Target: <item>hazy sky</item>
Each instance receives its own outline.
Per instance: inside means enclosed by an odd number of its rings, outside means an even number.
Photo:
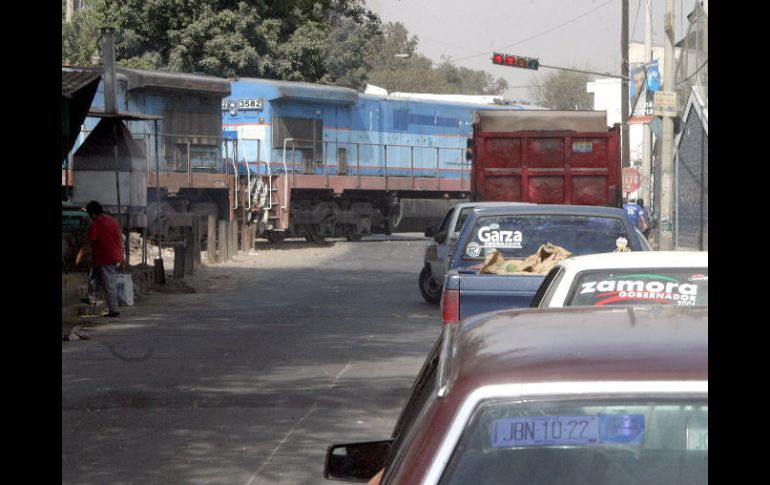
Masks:
[[[442,55],[450,57],[456,65],[485,70],[495,78],[504,77],[511,87],[507,96],[519,99],[528,99],[528,90],[525,86],[532,85],[532,71],[491,64],[491,53],[495,51],[539,59],[542,64],[564,67],[577,66],[593,71],[620,74],[621,0],[365,0],[368,8],[380,15],[383,22],[398,21],[404,24],[411,34],[419,37],[418,52],[437,62]],[[629,0],[629,40],[644,42],[645,0]],[[691,12],[696,0],[675,0],[675,17],[676,41],[680,40],[687,28],[687,14]],[[665,0],[652,0],[653,45],[663,45],[663,24]],[[540,69],[538,73],[558,72],[551,69]]]

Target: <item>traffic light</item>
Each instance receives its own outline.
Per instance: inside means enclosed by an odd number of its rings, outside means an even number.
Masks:
[[[539,60],[537,59],[498,53],[493,53],[492,60],[493,64],[504,65],[511,67],[515,67],[534,70],[538,70],[539,66]]]

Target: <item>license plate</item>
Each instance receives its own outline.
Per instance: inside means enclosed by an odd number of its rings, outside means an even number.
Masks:
[[[599,423],[598,416],[548,416],[507,418],[494,421],[492,428],[492,448],[503,448],[525,446],[563,445],[580,445],[597,443],[599,439]]]
[[[493,421],[491,428],[491,447],[496,448],[505,448],[531,446],[570,446],[600,444],[623,445],[641,445],[644,434],[644,415],[609,414],[598,415],[562,416],[535,416],[500,419]]]

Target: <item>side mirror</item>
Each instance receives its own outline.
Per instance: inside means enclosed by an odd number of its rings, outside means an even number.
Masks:
[[[428,227],[427,227],[424,232],[425,237],[433,237],[435,234],[436,228],[432,226]]]
[[[434,240],[438,243],[440,244],[444,242],[447,238],[448,233],[445,230],[434,235]]]
[[[324,474],[324,478],[351,481],[366,482],[384,468],[385,460],[393,440],[384,440],[380,441],[341,444],[332,444],[327,451]]]

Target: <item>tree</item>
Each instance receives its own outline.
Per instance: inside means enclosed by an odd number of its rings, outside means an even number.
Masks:
[[[495,80],[488,73],[455,66],[447,58],[435,67],[431,60],[415,52],[419,40],[400,23],[389,23],[383,26],[378,16],[365,8],[364,0],[86,0],[84,9],[79,10],[70,24],[64,21],[65,2],[62,2],[62,62],[70,64],[89,65],[93,56],[99,53],[98,27],[110,26],[116,29],[116,61],[119,66],[139,69],[209,74],[220,77],[254,77],[339,85],[361,90],[370,82],[392,91],[475,94],[502,94],[508,84],[501,78]]]
[[[92,8],[81,13],[85,25],[111,26],[116,29],[116,62],[126,67],[182,72],[195,72],[224,77],[258,77],[315,82],[330,82],[360,88],[365,84],[362,75],[367,70],[381,26],[378,16],[365,9],[363,0],[186,0],[91,0]],[[82,63],[91,56],[98,45],[97,34],[62,23],[62,59]]]
[[[586,84],[596,78],[588,74],[561,70],[541,74],[537,74],[532,77],[532,84],[536,86],[529,89],[534,104],[554,110],[593,110],[593,97],[586,89]]]
[[[495,80],[486,71],[477,71],[453,65],[450,58],[442,58],[441,63],[435,66],[431,60],[415,52],[419,41],[418,37],[410,35],[403,24],[398,22],[385,24],[382,30],[382,38],[378,48],[373,70],[368,75],[369,83],[382,87],[389,91],[447,94],[502,94],[507,88],[507,83],[502,77]]]

